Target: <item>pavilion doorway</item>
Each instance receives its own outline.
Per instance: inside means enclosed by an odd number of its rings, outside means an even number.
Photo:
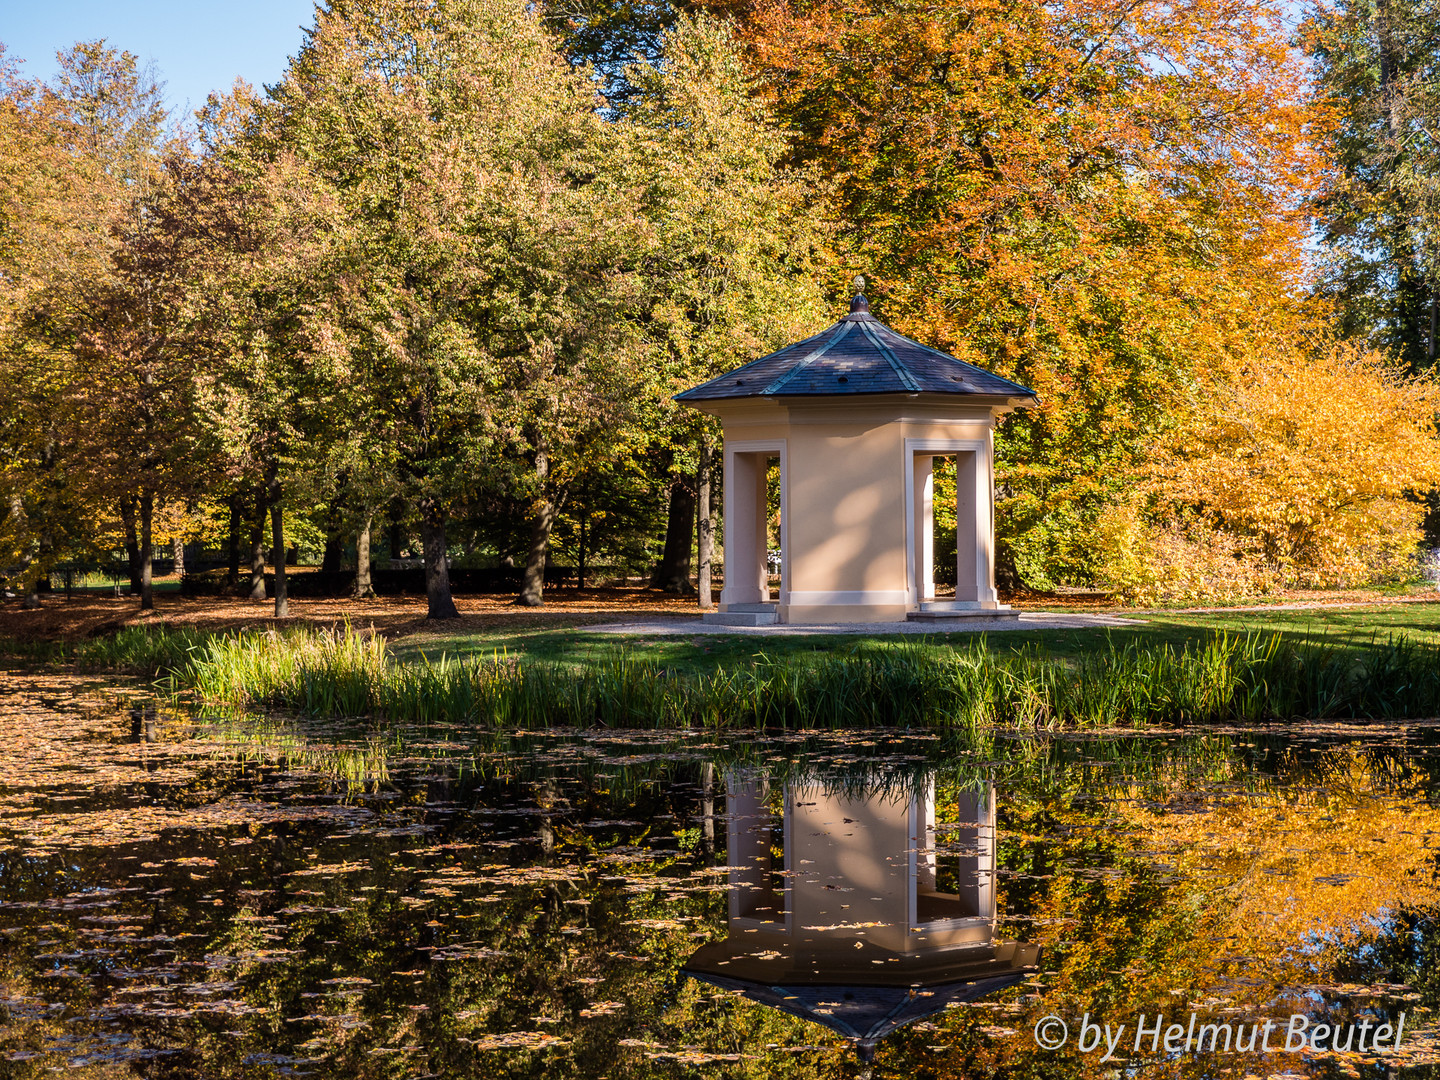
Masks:
[[[726,443],[724,469],[724,584],[720,601],[730,610],[741,611],[773,608],[785,594],[788,584],[787,520],[788,487],[786,471],[786,448],[784,440]],[[778,590],[772,589],[772,579],[776,579]]]
[[[994,599],[991,541],[990,460],[987,445],[968,440],[907,440],[909,489],[907,493],[910,544],[906,555],[910,570],[909,601],[917,607],[975,606]],[[953,551],[953,574],[948,565],[937,572],[937,549]]]

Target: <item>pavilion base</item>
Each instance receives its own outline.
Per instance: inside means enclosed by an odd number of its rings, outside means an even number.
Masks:
[[[781,608],[780,622],[789,625],[824,625],[904,622],[908,613],[905,604],[836,604],[812,605],[790,604]]]
[[[924,601],[918,610],[909,612],[907,618],[911,621],[945,621],[967,619],[1019,619],[1020,613],[1009,606],[993,601]]]
[[[774,625],[817,626],[852,624],[890,624],[914,621],[957,622],[976,619],[991,620],[1018,620],[1020,612],[994,601],[925,601],[917,611],[903,604],[867,604],[781,605],[773,601],[724,605],[722,610],[703,613],[700,620],[703,624],[717,626],[753,627]]]

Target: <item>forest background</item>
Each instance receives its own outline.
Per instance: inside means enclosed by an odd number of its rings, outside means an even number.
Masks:
[[[714,424],[673,404],[672,394],[833,323],[858,272],[878,316],[902,332],[1034,388],[1041,406],[1006,417],[997,434],[999,575],[1010,589],[1097,585],[1134,598],[1226,598],[1279,588],[1415,579],[1440,539],[1440,388],[1435,371],[1440,253],[1440,0],[1343,0],[1300,8],[1286,0],[871,0],[725,0],[693,5],[595,0],[337,0],[323,5],[279,83],[213,96],[192,119],[167,115],[158,81],[117,44],[78,42],[46,84],[0,53],[0,576],[32,604],[56,569],[106,565],[122,551],[135,596],[150,607],[156,545],[221,551],[226,587],[265,600],[286,611],[285,551],[301,546],[359,595],[371,589],[371,555],[423,560],[430,616],[451,616],[450,568],[513,566],[521,604],[542,603],[547,565],[642,567],[656,587],[709,595],[709,537],[720,530]]]

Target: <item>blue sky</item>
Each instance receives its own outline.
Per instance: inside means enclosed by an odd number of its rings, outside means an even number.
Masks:
[[[313,0],[236,0],[230,3],[176,0],[108,0],[12,0],[0,21],[0,36],[10,57],[27,60],[21,71],[25,76],[48,78],[55,72],[54,54],[77,41],[104,37],[113,46],[134,52],[143,61],[153,61],[177,116],[189,119],[179,111],[200,107],[211,90],[228,89],[237,76],[257,85],[277,80],[302,41],[302,28],[312,22]]]

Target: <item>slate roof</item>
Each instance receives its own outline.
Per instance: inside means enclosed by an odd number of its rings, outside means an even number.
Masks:
[[[1022,971],[980,980],[941,984],[926,988],[878,987],[839,985],[807,986],[772,986],[682,969],[686,975],[777,1009],[801,1019],[816,1022],[852,1041],[863,1060],[872,1060],[876,1044],[902,1026],[937,1013],[953,1002],[970,1002],[1001,989],[1018,984],[1027,976]]]
[[[779,350],[675,396],[676,401],[687,403],[740,398],[933,393],[990,398],[1026,398],[1030,404],[1038,400],[1032,390],[903,336],[874,319],[865,296],[856,295],[845,318],[818,335]]]
[[[973,1001],[1019,982],[1038,968],[1040,946],[1013,942],[896,955],[872,946],[860,956],[853,950],[833,946],[822,952],[813,947],[818,937],[774,939],[763,935],[755,940],[731,938],[698,948],[681,969],[682,973],[806,1020],[816,1022],[853,1041],[862,1058],[870,1060],[877,1042],[902,1026],[944,1009],[948,1003]]]

